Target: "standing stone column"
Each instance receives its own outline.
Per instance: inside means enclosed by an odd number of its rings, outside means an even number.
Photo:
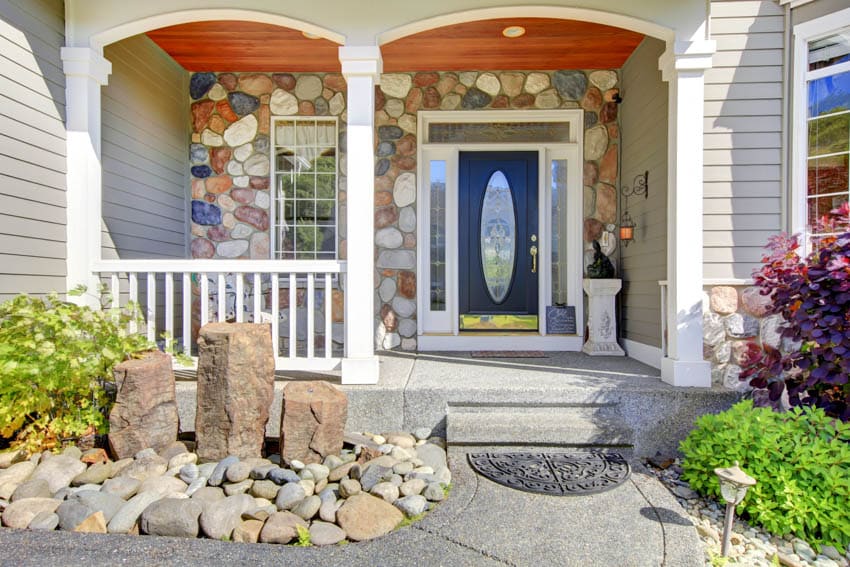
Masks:
[[[273,394],[275,361],[272,346],[270,325],[242,323],[209,323],[201,328],[198,341],[197,408],[195,427],[198,457],[205,461],[219,460],[231,455],[245,458],[260,457]]]
[[[348,400],[345,394],[327,382],[317,381],[291,382],[284,387],[283,404],[281,415],[280,440],[282,460],[288,465],[295,459],[307,464],[321,462],[325,456],[339,453],[343,445],[344,430],[346,425]]]
[[[157,351],[144,354],[142,358],[124,361],[114,367],[113,374],[117,388],[116,400],[109,414],[110,429],[108,437],[110,447],[115,456],[120,459],[132,456],[143,449],[152,448],[159,452],[177,439],[179,423],[175,392],[175,382],[170,355]]]

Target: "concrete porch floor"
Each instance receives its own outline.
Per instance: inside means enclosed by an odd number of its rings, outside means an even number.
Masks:
[[[338,374],[279,373],[275,386],[275,397],[267,429],[268,436],[278,437],[282,391],[288,380],[329,380],[345,391],[349,398],[348,430],[380,432],[430,427],[435,435],[446,436],[446,417],[453,406],[480,406],[484,413],[491,407],[540,408],[606,407],[615,410],[619,421],[631,429],[635,456],[651,455],[658,451],[673,453],[700,414],[722,411],[738,400],[738,394],[720,387],[704,388],[677,388],[662,382],[658,370],[627,357],[593,357],[578,352],[546,352],[544,358],[472,358],[469,352],[435,353],[386,353],[380,354],[380,379],[377,385],[341,385]],[[193,431],[195,414],[195,381],[183,379],[176,384],[182,431]],[[182,378],[195,378],[184,373]]]

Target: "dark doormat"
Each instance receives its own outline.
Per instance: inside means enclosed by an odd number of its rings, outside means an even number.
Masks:
[[[597,451],[580,452],[525,452],[469,453],[468,459],[473,469],[479,474],[499,484],[522,491],[558,496],[591,494],[606,491],[619,485],[629,477],[630,466],[620,453]]]
[[[470,355],[474,358],[548,358],[546,354],[543,351],[535,350],[509,351],[499,350],[497,351],[472,351]]]

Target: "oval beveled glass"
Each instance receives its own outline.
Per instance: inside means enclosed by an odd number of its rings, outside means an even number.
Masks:
[[[509,291],[515,268],[516,246],[516,216],[512,193],[506,177],[502,171],[497,170],[489,178],[482,202],[480,225],[480,244],[482,271],[489,295],[494,303],[498,304],[504,301]]]

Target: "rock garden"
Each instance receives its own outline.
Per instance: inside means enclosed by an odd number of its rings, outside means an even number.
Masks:
[[[66,405],[66,412],[75,417],[103,414],[103,424],[89,417],[82,423],[45,408],[26,419],[0,421],[0,431],[11,448],[0,451],[0,519],[6,528],[159,535],[250,542],[322,546],[377,538],[418,519],[446,498],[451,482],[443,439],[430,437],[430,431],[371,433],[345,432],[348,402],[344,393],[324,381],[290,381],[284,389],[279,441],[265,436],[275,380],[270,331],[267,325],[214,323],[203,326],[198,336],[197,411],[194,437],[180,440],[172,357],[120,334],[121,316],[69,305],[54,298],[46,300],[22,300],[13,308],[0,305],[0,322],[12,344],[17,315],[46,305],[61,313],[41,318],[64,320],[36,334],[42,338],[70,330],[67,346],[73,347],[75,324],[66,324],[82,313],[89,336],[103,332],[123,337],[114,354],[104,345],[82,360],[98,359],[88,390]],[[0,351],[4,381],[13,377],[23,363],[12,364],[15,350]],[[43,387],[25,371],[19,392]],[[114,384],[114,399],[103,403],[105,386]],[[6,382],[1,406],[8,409],[10,380]],[[18,354],[22,359],[39,357],[23,348]],[[96,405],[95,413],[79,411]],[[104,328],[91,328],[92,320]],[[73,366],[65,370],[73,378]]]

